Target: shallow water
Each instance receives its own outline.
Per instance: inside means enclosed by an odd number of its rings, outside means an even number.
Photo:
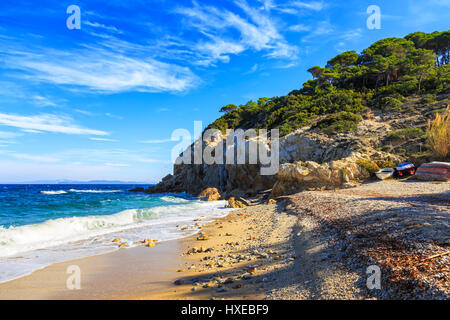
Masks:
[[[184,194],[166,194],[150,195],[128,192],[135,186],[127,185],[0,185],[0,282],[16,278],[53,263],[118,250],[118,245],[111,242],[113,238],[119,237],[130,246],[137,246],[145,237],[162,241],[184,237],[197,231],[194,220],[201,217],[204,222],[227,214],[230,210],[224,209],[225,201],[203,202]],[[175,226],[179,224],[189,226],[188,230],[181,230]]]

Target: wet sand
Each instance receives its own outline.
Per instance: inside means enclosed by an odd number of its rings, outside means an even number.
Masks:
[[[124,299],[131,296],[167,290],[173,287],[172,282],[177,269],[182,262],[180,254],[180,241],[173,240],[159,243],[154,248],[140,247],[119,250],[114,252],[55,264],[36,271],[27,276],[0,284],[0,299]],[[67,268],[72,265],[80,266],[81,276],[81,290],[68,290],[66,283],[71,274],[66,273]]]

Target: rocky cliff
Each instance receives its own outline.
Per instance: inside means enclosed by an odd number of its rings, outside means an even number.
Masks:
[[[367,119],[361,122],[357,133],[338,134],[332,137],[315,132],[312,125],[295,131],[279,140],[279,158],[280,166],[277,174],[269,175],[260,175],[261,164],[225,164],[175,164],[173,173],[166,176],[155,186],[145,191],[149,193],[182,192],[197,195],[206,188],[215,187],[226,197],[235,196],[253,195],[264,190],[272,189],[272,197],[288,194],[311,188],[325,188],[348,187],[355,185],[370,177],[370,163],[376,167],[388,163],[399,163],[404,159],[399,156],[376,150],[376,145],[388,131],[388,124]],[[202,150],[219,142],[224,142],[223,163],[230,148],[226,143],[226,137],[218,134],[212,140],[202,141]],[[248,161],[248,148],[246,148],[246,158]],[[193,153],[194,144],[189,147]],[[270,140],[265,145],[268,149]]]

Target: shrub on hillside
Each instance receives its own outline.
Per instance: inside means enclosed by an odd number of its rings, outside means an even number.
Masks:
[[[446,110],[443,114],[437,113],[434,119],[428,121],[427,136],[427,141],[432,150],[435,157],[441,160],[444,160],[448,157],[450,140],[450,106],[448,106]]]
[[[338,133],[353,132],[357,131],[358,123],[362,120],[361,116],[350,112],[341,111],[341,112],[329,115],[325,118],[318,122],[316,126],[320,128],[322,132],[326,134],[331,135]]]
[[[424,132],[419,128],[411,127],[407,127],[407,128],[396,130],[388,133],[387,137],[391,140],[409,140],[414,139],[420,137],[424,135]]]
[[[379,171],[380,169],[380,167],[374,162],[369,160],[363,159],[359,159],[358,161],[357,159],[357,164],[368,171],[369,173],[373,174]]]

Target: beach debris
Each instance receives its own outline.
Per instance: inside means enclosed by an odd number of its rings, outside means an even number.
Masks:
[[[250,274],[244,274],[243,276],[242,274],[242,279],[247,280],[251,279],[252,277],[252,275]]]
[[[226,292],[229,290],[224,286],[219,287],[216,291],[217,292]]]
[[[450,254],[450,250],[449,250],[447,251],[446,251],[442,253],[436,254],[428,257],[423,260],[424,261],[430,260],[435,258],[443,256],[448,255]]]
[[[203,284],[203,288],[208,288],[213,287],[213,284],[210,280],[210,282],[206,282],[208,283]]]
[[[241,284],[237,284],[232,288],[237,289],[243,288],[241,287],[244,285]]]
[[[182,285],[184,283],[182,279],[178,279],[174,281],[174,285]]]
[[[229,277],[230,278],[225,279],[223,282],[223,284],[230,284],[234,282],[234,280],[233,279]]]
[[[191,255],[189,254],[194,254],[198,252],[198,249],[194,247],[192,248],[187,250],[186,254]]]
[[[148,242],[147,247],[151,248],[155,246],[155,242]]]
[[[200,232],[198,238],[197,236],[197,240],[207,240],[209,239],[208,235],[202,232]]]
[[[274,199],[269,199],[267,204],[270,205],[276,204],[276,200]]]
[[[226,261],[222,262],[217,265],[219,268],[222,268],[230,265],[230,263]]]
[[[225,236],[232,236],[232,234],[228,233],[226,233]]]
[[[155,242],[158,240],[153,240],[149,238],[147,238],[143,240],[142,243],[146,245],[149,243]]]
[[[217,189],[218,188],[207,188],[201,192],[198,196],[199,199],[205,201],[216,201],[220,199],[222,197]]]
[[[252,274],[256,272],[256,267],[248,267],[246,271],[251,274]]]
[[[177,272],[181,272],[179,273],[184,272],[187,270],[185,269],[178,269]]]
[[[260,252],[259,257],[263,259],[268,258],[268,254],[264,252],[262,253],[261,254]]]
[[[128,243],[126,242],[121,243],[119,244],[119,248],[123,247],[128,246]]]
[[[111,242],[116,243],[117,243],[121,241],[121,238],[116,238]]]

